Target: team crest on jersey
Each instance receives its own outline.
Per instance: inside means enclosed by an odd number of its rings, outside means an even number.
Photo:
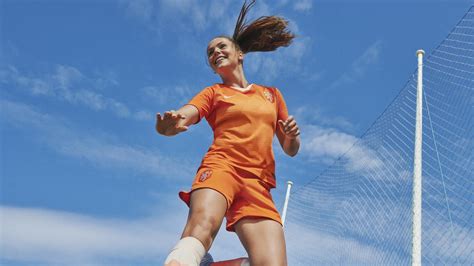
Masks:
[[[268,90],[265,90],[264,93],[265,98],[270,102],[273,103],[274,101],[274,96],[272,92]]]
[[[199,181],[202,182],[203,182],[209,178],[212,174],[212,170],[207,170],[203,172],[202,172],[199,178]]]

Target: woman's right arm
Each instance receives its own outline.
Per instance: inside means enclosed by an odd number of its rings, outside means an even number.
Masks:
[[[157,115],[156,125],[155,128],[158,133],[167,136],[173,136],[179,133],[186,131],[188,128],[188,126],[194,124],[199,121],[199,111],[195,106],[191,105],[185,105],[177,111],[172,110],[165,112],[163,116],[159,112]]]

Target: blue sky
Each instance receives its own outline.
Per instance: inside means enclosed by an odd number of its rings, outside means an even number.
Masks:
[[[182,135],[170,138],[157,135],[154,130],[154,113],[178,108],[204,87],[220,81],[206,64],[205,49],[212,36],[231,33],[242,1],[142,0],[94,1],[19,1],[7,0],[0,3],[0,72],[1,114],[0,208],[1,213],[0,260],[7,265],[91,263],[96,264],[146,264],[160,262],[179,237],[187,215],[187,207],[177,198],[177,191],[190,187],[195,170],[212,140],[212,133],[205,120]],[[472,5],[472,1],[343,1],[279,0],[275,1],[258,1],[249,16],[281,15],[290,20],[290,27],[298,36],[293,45],[273,53],[248,54],[244,62],[248,81],[279,87],[285,97],[290,113],[294,114],[302,129],[302,146],[298,156],[289,158],[275,145],[278,187],[273,192],[277,208],[282,207],[286,181],[291,179],[297,188],[307,183],[349,148],[380,114],[405,84],[417,66],[415,51],[421,48],[428,53],[440,43]],[[245,255],[235,236],[222,230],[211,252],[218,260]],[[335,133],[320,146],[304,144],[319,137],[318,132],[303,129],[314,128]]]

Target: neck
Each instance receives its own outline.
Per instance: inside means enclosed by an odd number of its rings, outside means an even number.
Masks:
[[[240,65],[229,72],[225,72],[220,75],[220,76],[224,85],[243,88],[247,87],[249,83],[248,82],[245,77],[242,65]]]

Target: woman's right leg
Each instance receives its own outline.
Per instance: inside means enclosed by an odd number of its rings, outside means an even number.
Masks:
[[[187,222],[181,238],[191,236],[200,240],[208,251],[213,241],[219,230],[227,209],[227,200],[222,194],[212,189],[204,188],[193,191],[191,195],[190,208]]]
[[[177,246],[170,254],[166,260],[165,264],[174,261],[175,262],[180,262],[179,257],[182,254],[189,254],[195,251],[191,250],[197,245],[201,245],[200,249],[204,248],[205,252],[209,250],[215,237],[217,234],[226,212],[227,208],[227,200],[222,194],[212,189],[202,188],[192,192],[191,196],[189,213],[187,222],[182,235],[180,243]]]

